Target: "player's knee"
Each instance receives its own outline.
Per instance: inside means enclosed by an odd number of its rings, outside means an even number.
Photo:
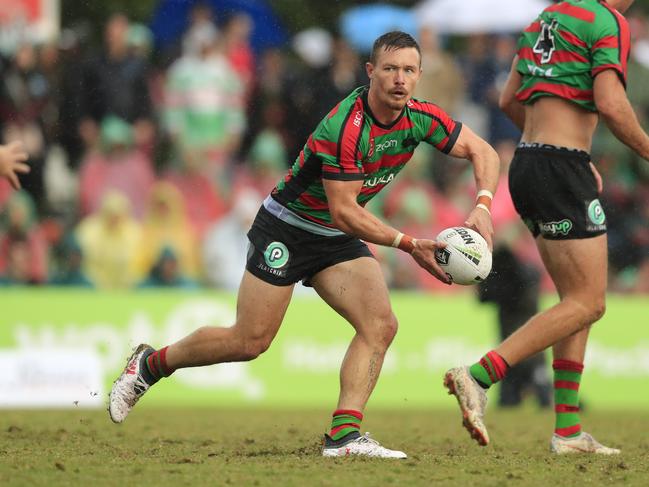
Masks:
[[[378,319],[374,327],[375,332],[373,335],[375,342],[383,348],[387,348],[392,342],[398,330],[398,322],[396,317],[391,311],[384,316]]]
[[[241,352],[242,361],[249,361],[255,359],[267,350],[270,346],[272,339],[264,336],[258,336],[256,337],[248,337],[244,340]]]
[[[601,319],[605,315],[606,307],[605,298],[601,298],[592,300],[589,304],[588,309],[588,316],[586,320],[588,324],[592,324]]]

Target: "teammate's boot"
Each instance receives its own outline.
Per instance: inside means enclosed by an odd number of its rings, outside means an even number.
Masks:
[[[149,388],[150,386],[143,378],[141,374],[141,360],[144,353],[154,348],[146,344],[140,344],[135,350],[128,360],[125,368],[121,374],[114,382],[109,397],[109,407],[108,409],[111,420],[116,423],[123,422],[136,403]]]
[[[551,441],[550,449],[552,453],[559,454],[586,453],[591,453],[605,455],[615,455],[620,454],[620,450],[604,446],[597,441],[588,433],[582,432],[581,434],[575,437],[567,438],[553,434]]]
[[[487,430],[484,424],[484,414],[487,403],[487,397],[486,392],[475,380],[469,372],[469,368],[465,366],[451,369],[445,373],[444,383],[450,394],[455,395],[462,411],[463,419],[463,424],[472,437],[482,446],[486,446],[489,442],[489,438]]]
[[[334,441],[326,433],[322,455],[325,457],[340,457],[356,455],[379,458],[387,458],[404,459],[408,457],[404,452],[388,449],[382,446],[367,433],[361,436],[357,431],[349,434],[338,441]]]

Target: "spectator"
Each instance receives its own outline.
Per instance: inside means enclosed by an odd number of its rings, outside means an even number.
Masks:
[[[420,29],[419,38],[422,60],[422,74],[415,92],[415,97],[435,103],[451,114],[457,114],[459,103],[464,96],[465,84],[459,67],[453,58],[441,48],[438,34],[428,27]]]
[[[222,196],[216,191],[215,186],[201,170],[202,164],[202,151],[189,148],[184,148],[181,154],[181,162],[178,168],[169,169],[164,176],[164,180],[173,185],[181,194],[186,206],[188,218],[198,238],[202,238],[208,227],[225,214],[227,205]]]
[[[100,209],[84,218],[77,227],[76,234],[84,258],[84,272],[97,287],[105,289],[123,289],[132,286],[136,280],[134,272],[134,263],[137,247],[140,240],[141,228],[132,215],[128,199],[118,191],[112,190],[104,194]]]
[[[42,214],[47,208],[43,175],[46,155],[48,151],[49,143],[47,136],[44,130],[46,117],[45,113],[48,106],[51,93],[47,78],[42,74],[37,64],[37,55],[33,45],[25,43],[18,48],[13,62],[6,71],[0,74],[1,78],[0,87],[0,125],[2,129],[2,137],[5,141],[14,140],[21,140],[29,156],[31,172],[21,177],[23,187],[32,197],[36,205],[38,212]]]
[[[89,153],[82,165],[80,172],[80,203],[82,215],[87,215],[98,211],[102,203],[104,196],[108,191],[117,190],[126,196],[137,218],[143,217],[148,192],[154,181],[155,176],[153,171],[151,162],[140,152],[133,148],[133,134],[132,127],[125,121],[113,116],[108,116],[102,122],[100,136],[100,150]]]
[[[92,283],[86,275],[83,269],[83,252],[78,242],[74,236],[71,236],[61,244],[61,257],[62,267],[50,281],[50,284],[57,286],[64,286],[83,287],[90,288],[94,287]]]
[[[230,290],[237,290],[244,272],[247,256],[248,242],[247,233],[258,210],[262,200],[261,194],[253,190],[247,190],[239,192],[231,211],[227,216],[213,226],[208,232],[203,244],[203,259],[205,263],[206,276],[210,284],[217,287]]]
[[[254,26],[251,17],[244,13],[239,12],[234,14],[226,20],[222,30],[225,55],[244,86],[244,102],[248,101],[254,84],[255,64],[254,54],[250,45],[250,36]]]
[[[175,288],[194,289],[198,287],[197,283],[187,278],[181,274],[176,253],[169,247],[164,247],[161,251],[147,278],[138,285],[139,288]]]
[[[85,68],[82,89],[82,118],[80,126],[81,135],[88,147],[93,147],[98,139],[98,125],[107,115],[114,115],[132,124],[136,133],[134,138],[138,141],[152,134],[152,113],[147,80],[147,62],[141,58],[136,58],[131,54],[128,42],[129,20],[124,14],[114,14],[107,22],[105,32],[105,51],[90,61]]]
[[[41,284],[45,282],[47,277],[48,255],[48,248],[47,243],[38,225],[34,203],[29,194],[23,191],[13,192],[7,203],[2,220],[2,227],[4,234],[0,239],[0,275],[5,275],[9,282],[19,282],[25,284]]]
[[[193,230],[186,216],[184,202],[180,193],[172,184],[163,181],[155,184],[151,190],[136,256],[135,268],[138,276],[142,278],[148,274],[164,248],[170,248],[177,257],[180,273],[184,276],[193,279],[197,277],[199,268],[198,243]]]
[[[183,56],[170,67],[166,89],[166,119],[167,128],[179,152],[187,148],[203,150],[208,157],[206,171],[215,178],[214,181],[223,181],[226,166],[237,149],[246,123],[241,82],[225,56],[223,44],[218,42],[216,30],[208,24],[191,30],[185,40]]]

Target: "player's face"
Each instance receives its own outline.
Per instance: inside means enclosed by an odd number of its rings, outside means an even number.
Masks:
[[[407,48],[386,50],[383,48],[378,54],[375,64],[367,63],[366,67],[371,86],[376,93],[380,101],[393,110],[401,110],[412,96],[414,90],[421,73],[419,52],[414,48]]]

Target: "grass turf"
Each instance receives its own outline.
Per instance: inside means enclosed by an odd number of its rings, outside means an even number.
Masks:
[[[115,485],[194,486],[302,486],[479,485],[484,486],[581,485],[649,485],[648,429],[649,413],[591,413],[583,416],[584,426],[605,444],[623,448],[623,454],[617,457],[573,456],[554,457],[547,451],[553,423],[552,413],[532,410],[489,411],[487,420],[493,444],[486,448],[478,447],[461,427],[459,413],[448,411],[368,411],[362,428],[372,431],[385,446],[406,451],[410,457],[403,461],[354,458],[325,459],[319,456],[321,435],[327,426],[329,412],[324,411],[169,409],[141,408],[122,425],[112,425],[105,412],[81,410],[65,411],[5,411],[0,416],[0,486],[111,486]]]

